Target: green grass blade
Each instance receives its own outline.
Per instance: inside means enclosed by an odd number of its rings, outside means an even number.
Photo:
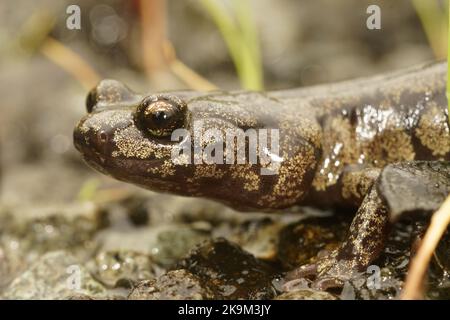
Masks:
[[[226,44],[243,88],[251,90],[263,90],[263,76],[258,35],[251,14],[251,10],[248,0],[233,1],[233,10],[236,15],[236,20],[222,7],[214,0],[201,0],[202,4],[218,28]]]
[[[233,4],[236,14],[237,19],[241,32],[242,43],[246,45],[242,47],[242,57],[244,61],[245,70],[243,75],[245,78],[245,84],[248,89],[259,90],[263,90],[263,76],[258,34],[252,15],[251,7],[248,0],[234,0]]]
[[[93,200],[98,189],[100,185],[100,181],[97,179],[93,178],[86,181],[82,186],[77,196],[77,200],[80,201],[89,201]]]
[[[444,10],[444,6],[441,6],[439,0],[412,0],[412,3],[419,18],[434,54],[437,59],[445,59],[447,48],[446,42],[447,38],[446,34],[447,30],[447,23],[446,10]]]

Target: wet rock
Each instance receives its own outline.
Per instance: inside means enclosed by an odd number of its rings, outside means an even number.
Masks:
[[[186,269],[196,276],[212,290],[216,296],[225,299],[269,299],[274,297],[276,292],[272,282],[274,278],[274,272],[268,265],[257,259],[252,255],[244,251],[238,246],[222,238],[220,238],[203,243],[190,252],[190,254],[178,265],[182,268]]]
[[[409,216],[402,219],[394,224],[384,249],[380,257],[372,264],[380,267],[385,276],[382,290],[370,291],[363,287],[357,285],[354,295],[362,299],[389,299],[397,297],[409,269],[411,256],[415,254],[426,231],[429,221],[428,217],[415,217]],[[450,299],[449,255],[450,249],[450,242],[449,231],[441,239],[430,263],[426,280],[427,286],[426,297],[432,299]],[[386,285],[390,282],[390,287]]]
[[[155,240],[155,233],[153,228],[143,227],[135,228],[122,230],[118,230],[109,228],[101,231],[96,235],[96,240],[100,245],[99,251],[134,251],[146,254],[151,254],[151,247]]]
[[[278,246],[278,258],[286,269],[291,269],[301,265],[313,262],[317,255],[322,250],[331,251],[339,245],[343,241],[349,225],[349,221],[344,219],[339,214],[331,217],[317,218],[310,218],[288,225],[280,231]]]
[[[274,218],[265,216],[244,220],[228,231],[228,234],[223,231],[222,235],[231,241],[236,243],[259,259],[272,260],[276,259],[279,231],[287,224],[281,219],[276,217]],[[215,235],[219,234],[217,231]]]
[[[237,216],[241,217],[241,214],[217,202],[201,198],[183,197],[146,191],[143,192],[142,189],[137,188],[133,190],[133,196],[134,200],[129,200],[125,203],[130,205],[131,211],[138,209],[136,212],[130,214],[131,221],[139,221],[139,214],[142,222],[142,210],[140,214],[139,212],[144,206],[147,211],[148,216],[148,220],[147,224],[152,226],[161,225],[182,223],[183,224],[195,223],[201,221],[208,222],[212,224],[218,224]]]
[[[9,235],[16,237],[20,240],[22,247],[29,248],[41,252],[46,252],[54,250],[69,248],[73,248],[86,245],[89,240],[91,240],[95,233],[106,224],[105,213],[93,204],[89,202],[60,206],[56,205],[48,206],[19,207],[9,212],[9,216],[3,219],[7,221],[3,227]]]
[[[442,275],[437,279],[429,280],[428,285],[428,290],[425,295],[426,299],[439,300],[450,300],[450,274],[446,273]]]
[[[390,273],[400,279],[405,277],[409,267],[410,258],[411,252],[418,243],[424,232],[426,227],[425,221],[417,221],[414,219],[405,219],[398,222],[393,225],[385,246],[380,256],[373,264],[381,267],[385,267],[389,266]]]
[[[448,227],[447,230],[441,239],[435,252],[435,262],[441,270],[443,274],[444,273],[450,274],[450,227]]]
[[[163,266],[170,266],[177,262],[199,243],[209,238],[209,232],[201,229],[196,229],[184,226],[174,226],[158,233],[156,240],[151,249],[153,259]]]
[[[135,251],[150,255],[153,261],[159,265],[165,267],[171,266],[177,262],[184,256],[197,244],[209,238],[209,231],[192,224],[188,225],[173,224],[171,225],[164,225],[152,227],[145,227],[122,230],[107,230],[99,234],[98,241],[102,243],[101,250],[106,251],[128,250]]]
[[[45,254],[40,258],[27,270],[11,282],[1,296],[5,299],[64,299],[77,294],[81,294],[93,297],[106,295],[106,290],[100,283],[93,279],[87,270],[71,255],[63,251],[55,251]]]
[[[125,300],[126,298],[126,296],[117,295],[97,296],[92,296],[80,294],[78,295],[76,295],[68,297],[68,300],[90,300],[88,301],[97,300]]]
[[[148,205],[148,201],[144,195],[134,195],[123,200],[121,204],[127,209],[126,211],[129,219],[135,226],[139,226],[148,224],[149,220],[149,212],[150,210]]]
[[[450,193],[450,162],[414,161],[412,162],[403,162],[386,166],[382,172],[377,186],[389,209],[390,209],[391,219],[398,219],[402,214],[409,213],[431,213],[437,210]]]
[[[301,290],[296,290],[284,293],[276,297],[275,300],[337,300],[337,299],[333,294],[323,291],[319,291],[311,289],[299,289]]]
[[[0,236],[0,294],[5,287],[19,274],[25,270],[29,262],[29,260],[33,259],[33,255],[28,255],[21,245],[20,239],[4,234]]]
[[[10,267],[6,256],[5,251],[1,246],[0,248],[0,292],[1,294],[1,290],[10,280],[12,271]]]
[[[93,238],[96,232],[104,226],[105,222],[104,212],[91,203],[75,203],[70,205],[22,206],[11,207],[3,205],[0,209],[0,290],[8,285],[19,274],[29,268],[32,263],[42,254],[53,250],[68,249],[72,253],[83,259],[90,256],[95,249]]]
[[[155,278],[158,273],[162,273],[159,269],[149,255],[133,251],[108,251],[99,253],[94,260],[88,263],[88,268],[94,272],[92,272],[96,279],[108,287],[124,287],[129,288],[135,283],[142,280],[150,280]]]
[[[128,298],[132,300],[178,300],[180,299],[191,300],[215,299],[216,297],[212,290],[198,277],[186,270],[181,269],[171,271],[154,280],[147,280],[139,282],[133,289]]]
[[[393,274],[389,268],[383,268],[376,272],[361,273],[354,277],[350,280],[345,282],[339,297],[342,300],[384,300],[399,299],[403,282]]]
[[[441,239],[436,250],[430,267],[428,283],[428,290],[426,296],[431,299],[450,300],[450,228],[446,228],[448,229]]]

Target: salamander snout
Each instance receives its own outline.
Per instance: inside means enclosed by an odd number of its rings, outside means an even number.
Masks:
[[[104,157],[109,155],[111,152],[114,130],[110,128],[92,128],[86,129],[88,126],[83,122],[87,121],[83,118],[75,128],[73,134],[74,144],[77,150],[86,156],[87,155],[90,157],[100,157],[98,160],[102,161]]]

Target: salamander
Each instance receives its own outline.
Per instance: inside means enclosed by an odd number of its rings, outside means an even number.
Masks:
[[[364,269],[378,256],[383,247],[389,228],[389,211],[374,185],[383,169],[390,164],[415,160],[450,161],[450,139],[447,104],[445,93],[447,63],[432,63],[377,76],[312,87],[270,92],[222,91],[204,92],[182,91],[143,95],[137,94],[116,80],[104,80],[89,92],[86,101],[87,113],[76,126],[74,132],[74,144],[89,165],[101,172],[117,179],[156,191],[181,195],[210,198],[242,211],[255,211],[282,212],[282,208],[299,205],[323,207],[342,206],[353,207],[357,210],[347,238],[339,249],[320,259],[315,264],[302,266],[291,274],[293,278],[313,274],[321,287],[338,285],[344,274]],[[252,152],[260,157],[256,159],[251,157]]]

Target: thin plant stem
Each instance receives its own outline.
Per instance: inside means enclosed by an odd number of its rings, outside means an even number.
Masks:
[[[263,77],[258,35],[251,14],[251,9],[248,0],[236,0],[232,3],[233,7],[234,16],[226,12],[226,9],[221,7],[215,0],[201,0],[202,4],[218,28],[224,40],[234,64],[242,86],[243,88],[251,90],[263,90]]]
[[[434,54],[437,59],[445,59],[447,52],[447,47],[446,43],[447,38],[446,34],[447,32],[447,16],[445,8],[436,0],[412,0],[412,3],[416,11],[429,42]]]
[[[404,288],[401,297],[404,300],[423,299],[423,281],[431,258],[441,238],[445,232],[450,222],[450,195],[447,198],[438,210],[433,215],[429,226],[418,250],[411,263]]]

